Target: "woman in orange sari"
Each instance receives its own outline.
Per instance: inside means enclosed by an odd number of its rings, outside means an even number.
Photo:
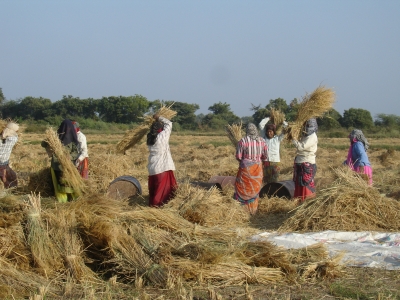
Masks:
[[[239,169],[236,177],[234,199],[238,200],[243,205],[244,205],[250,214],[255,214],[257,210],[258,206],[259,193],[262,187],[263,171],[263,166],[262,162],[268,160],[267,150],[267,146],[264,139],[258,135],[258,129],[254,124],[249,123],[246,129],[246,136],[241,139],[238,143],[236,151],[236,158],[239,162]]]

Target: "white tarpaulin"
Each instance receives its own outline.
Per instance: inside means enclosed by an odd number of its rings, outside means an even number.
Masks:
[[[309,246],[318,243],[322,243],[326,245],[331,257],[341,252],[345,253],[342,263],[349,266],[369,267],[382,268],[390,270],[395,270],[400,269],[400,233],[357,232],[323,231],[325,232],[302,233],[293,233],[279,234],[272,232],[267,232],[256,235],[252,237],[252,241],[261,240],[266,240],[272,242],[278,246],[282,246],[286,248],[300,248]]]

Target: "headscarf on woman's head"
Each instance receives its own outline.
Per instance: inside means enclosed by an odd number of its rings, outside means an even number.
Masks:
[[[66,119],[60,124],[60,125],[57,131],[59,138],[64,146],[68,145],[72,142],[78,145],[78,141],[76,131],[74,126],[71,121],[72,120]]]
[[[269,125],[268,123],[265,127],[265,132],[267,133],[268,130],[272,130],[274,133],[275,136],[276,132],[276,125],[271,123]]]
[[[305,122],[304,131],[304,135],[307,136],[308,136],[314,133],[317,133],[318,129],[318,126],[317,122],[315,118],[312,118]]]
[[[77,132],[81,131],[80,130],[80,126],[78,122],[74,121],[72,121],[72,125],[73,124],[76,131]]]
[[[363,143],[366,152],[368,150],[369,146],[369,144],[362,131],[358,129],[353,129],[349,136],[351,142],[359,141]]]
[[[258,134],[258,130],[255,124],[251,123],[249,123],[246,128],[246,136],[249,136],[251,139],[256,140],[259,136]]]
[[[159,120],[156,120],[151,126],[150,131],[147,135],[147,145],[150,146],[154,145],[157,137],[160,132],[163,131],[164,124]]]

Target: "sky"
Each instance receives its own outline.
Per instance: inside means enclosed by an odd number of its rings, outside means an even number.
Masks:
[[[195,113],[209,113],[208,108],[217,102],[228,103],[233,112],[240,117],[252,115],[251,104],[265,107],[271,99],[282,98],[289,102],[311,92],[321,84],[336,91],[335,109],[341,114],[352,107],[369,110],[374,118],[378,113],[400,115],[400,1],[394,0],[143,0],[0,0],[0,85],[7,100],[17,100],[28,96],[48,98],[55,102],[65,95],[83,98],[141,95],[150,100],[169,100],[198,104],[201,108]]]

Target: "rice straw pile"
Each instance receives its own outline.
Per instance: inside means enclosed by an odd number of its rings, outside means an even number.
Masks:
[[[241,121],[240,123],[236,124],[229,125],[229,123],[225,128],[225,130],[228,137],[232,144],[235,148],[237,147],[237,143],[240,141],[243,136],[242,129],[242,127],[243,125]]]
[[[281,111],[278,109],[271,108],[270,111],[270,120],[276,127],[276,131],[279,135],[282,129],[283,122],[285,121],[285,114]]]
[[[399,216],[400,208],[400,202],[393,199],[382,196],[379,190],[367,184],[363,178],[345,166],[344,168],[333,169],[337,177],[332,187],[321,191],[319,195],[315,198],[307,201],[296,209],[294,215],[285,221],[283,225],[279,228],[279,232],[302,231],[321,231],[326,230],[349,231],[364,231],[368,230],[377,231],[396,231],[400,230],[400,220]]]
[[[302,136],[302,132],[305,122],[311,118],[315,118],[322,117],[324,113],[333,108],[333,105],[335,101],[335,94],[333,90],[324,86],[319,86],[310,94],[307,93],[302,99],[298,106],[298,109],[296,119],[294,123],[288,126],[288,133],[287,138],[290,140],[295,139],[299,140]]]
[[[76,194],[80,195],[85,189],[85,184],[77,169],[71,161],[70,155],[62,144],[59,138],[57,133],[52,128],[48,128],[45,133],[45,141],[47,142],[53,153],[57,158],[61,165],[63,172],[62,179],[66,185],[73,188]]]
[[[152,125],[155,121],[152,115],[145,115],[141,124],[140,124],[135,128],[126,132],[123,138],[117,145],[117,152],[123,154],[129,149],[131,148],[141,141],[144,136],[148,133]],[[175,103],[173,103],[169,106],[163,106],[155,113],[158,115],[170,120],[175,116],[178,112],[171,110],[171,106]]]

